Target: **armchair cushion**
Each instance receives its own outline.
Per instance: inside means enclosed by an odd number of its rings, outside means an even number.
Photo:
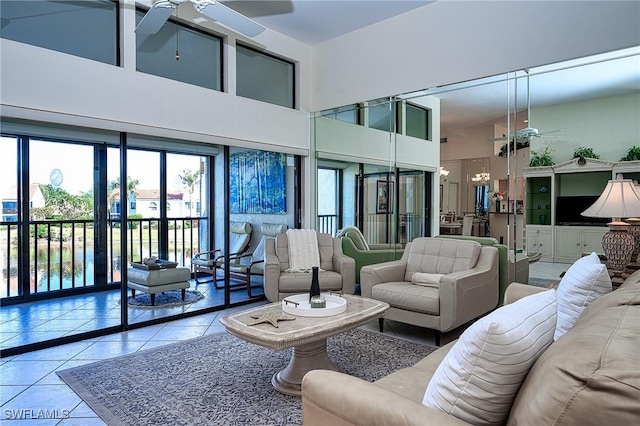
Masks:
[[[420,285],[428,287],[432,287],[439,288],[440,283],[440,279],[445,275],[443,274],[421,273],[416,272],[413,275],[411,280],[412,284]]]
[[[510,305],[504,306],[477,321],[468,328],[454,345],[436,370],[427,387],[423,400],[423,404],[443,411],[475,425],[502,424],[507,420],[513,402],[530,368],[552,342],[557,318],[557,307],[555,290],[548,290],[522,299]]]
[[[417,238],[411,244],[407,259],[407,263],[404,281],[411,281],[414,273],[426,273],[448,274],[474,268],[477,263],[481,250],[481,246],[478,242],[466,241],[463,243],[458,240],[453,240],[426,238]]]
[[[215,266],[220,262],[214,259],[203,259],[196,257],[194,257],[191,262],[192,264],[200,266],[211,267]]]
[[[415,285],[409,282],[402,281],[400,282],[388,282],[376,285],[372,290],[372,298],[378,300],[387,302],[391,307],[413,312],[438,316],[440,313],[440,296],[438,288]]]

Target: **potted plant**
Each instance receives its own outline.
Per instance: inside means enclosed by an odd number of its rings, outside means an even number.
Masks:
[[[626,156],[620,159],[622,160],[619,161],[639,161],[640,159],[640,147],[634,145],[630,148],[629,149]]]
[[[496,212],[500,212],[500,203],[504,198],[503,193],[499,191],[489,191],[488,193],[489,199],[491,204],[495,204],[496,210]]]
[[[572,159],[573,158],[578,158],[582,160],[586,158],[599,159],[600,157],[599,155],[594,152],[592,148],[583,147],[579,147],[574,151]]]
[[[553,151],[550,147],[545,147],[543,151],[540,152],[535,150],[530,150],[530,162],[529,167],[546,167],[555,165],[553,158],[551,154]]]
[[[514,148],[514,142],[513,140],[508,144],[506,143],[502,145],[499,153],[498,156],[503,157],[507,157],[507,147],[509,146],[510,150],[512,154],[517,150],[523,149],[529,147],[530,145],[529,141],[518,141],[515,145],[515,151]]]

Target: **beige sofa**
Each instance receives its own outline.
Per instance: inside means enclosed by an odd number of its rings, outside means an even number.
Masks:
[[[407,244],[402,259],[361,267],[361,295],[388,303],[390,307],[380,321],[380,329],[383,330],[384,318],[431,329],[436,333],[436,344],[440,346],[440,333],[452,330],[492,310],[497,306],[499,297],[498,254],[497,247],[483,246],[479,242],[424,237],[420,237]],[[417,276],[424,276],[427,282],[418,282]]]
[[[573,327],[557,341],[551,344],[531,368],[511,407],[507,425],[637,425],[640,418],[640,270],[629,277],[621,287],[597,299],[584,310]],[[462,425],[467,423],[443,412],[425,406],[421,404],[428,382],[454,342],[435,351],[414,366],[397,371],[373,383],[367,382],[344,374],[322,370],[311,371],[303,378],[302,391],[303,423],[307,426],[323,425]],[[519,298],[546,289],[515,283],[507,288],[506,302],[510,303]]]

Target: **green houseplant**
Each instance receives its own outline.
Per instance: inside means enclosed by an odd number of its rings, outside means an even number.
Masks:
[[[555,164],[553,158],[551,154],[553,151],[550,147],[545,147],[543,151],[530,150],[530,162],[529,167],[543,167],[552,166]]]
[[[640,160],[640,147],[634,145],[630,148],[629,149],[626,156],[620,159],[622,160],[619,161],[636,161]]]
[[[507,157],[507,146],[509,146],[511,151],[511,154],[515,153],[514,146],[514,142],[513,140],[508,144],[506,143],[502,145],[500,151],[498,155],[501,157]],[[518,150],[529,147],[530,145],[529,141],[518,141],[515,145],[515,149]]]
[[[583,159],[587,158],[598,159],[600,158],[600,156],[594,152],[592,148],[582,147],[578,147],[574,152],[572,158],[576,158]]]

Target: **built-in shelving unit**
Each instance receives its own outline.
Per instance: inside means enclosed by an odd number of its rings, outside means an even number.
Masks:
[[[526,221],[527,225],[551,225],[552,216],[551,213],[551,176],[536,176],[526,180]]]
[[[541,253],[543,260],[572,263],[585,253],[593,251],[602,253],[601,238],[608,230],[606,224],[609,220],[583,217],[581,213],[597,199],[610,179],[614,179],[619,172],[626,178],[640,180],[640,161],[626,162],[611,162],[593,159],[575,159],[549,167],[524,168],[523,173],[525,180],[525,246],[528,253]]]

